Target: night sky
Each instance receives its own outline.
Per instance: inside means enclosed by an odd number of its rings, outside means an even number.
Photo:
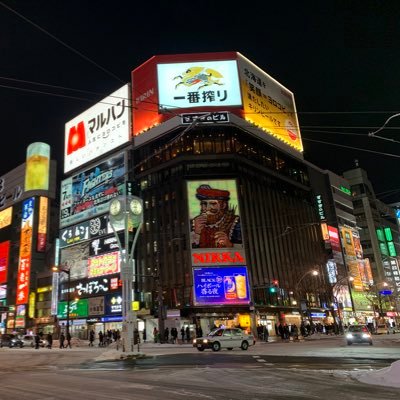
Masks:
[[[354,160],[358,158],[360,166],[366,170],[380,199],[387,202],[400,200],[397,169],[400,155],[400,117],[393,118],[385,129],[376,134],[387,139],[367,136],[384,124],[387,119],[400,111],[400,1],[328,1],[302,1],[292,2],[262,1],[242,2],[238,9],[234,2],[202,0],[198,2],[178,1],[102,1],[6,0],[0,2],[0,126],[3,141],[0,169],[0,176],[25,161],[26,146],[35,141],[43,141],[52,145],[52,158],[57,158],[62,169],[64,124],[129,81],[131,71],[154,55],[203,52],[238,51],[294,93],[304,146],[304,158],[322,168],[339,174],[354,167]]]

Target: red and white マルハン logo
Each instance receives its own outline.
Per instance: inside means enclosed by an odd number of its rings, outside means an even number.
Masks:
[[[85,126],[83,120],[76,125],[77,126],[72,126],[69,131],[68,137],[67,148],[67,155],[69,155],[81,148],[85,147],[86,145],[86,141]]]

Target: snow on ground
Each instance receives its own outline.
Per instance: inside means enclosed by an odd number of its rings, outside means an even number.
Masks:
[[[400,388],[400,359],[391,364],[391,366],[379,370],[369,371],[352,371],[350,374],[351,376],[359,381],[364,383],[383,386],[387,386]]]

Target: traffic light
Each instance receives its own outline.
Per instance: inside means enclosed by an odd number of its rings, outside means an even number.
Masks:
[[[277,293],[279,288],[279,284],[278,280],[273,280],[271,286],[269,288],[269,292],[272,293]]]

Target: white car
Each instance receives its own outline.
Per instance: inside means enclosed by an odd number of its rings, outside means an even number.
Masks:
[[[241,329],[237,328],[217,328],[209,333],[207,336],[196,338],[193,341],[193,347],[196,347],[199,351],[203,351],[206,349],[211,349],[214,351],[218,351],[222,349],[226,349],[231,350],[234,348],[240,348],[243,350],[247,350],[249,346],[255,345],[255,339],[253,335],[247,333]]]
[[[35,336],[33,335],[24,335],[20,337],[20,338],[24,344],[25,347],[35,347]],[[40,347],[44,347],[47,346],[47,340],[43,339],[40,339],[39,345]]]

